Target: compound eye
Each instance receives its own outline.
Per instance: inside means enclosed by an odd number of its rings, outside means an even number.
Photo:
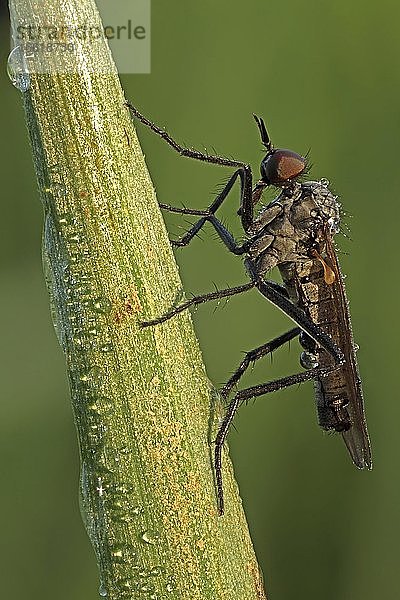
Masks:
[[[270,185],[283,186],[303,173],[307,165],[306,159],[302,156],[289,150],[283,149],[277,149],[266,155],[266,156],[261,163],[261,175],[263,180]]]

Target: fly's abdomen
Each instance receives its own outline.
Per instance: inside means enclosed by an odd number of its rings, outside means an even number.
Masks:
[[[337,308],[333,295],[333,287],[325,282],[325,271],[320,263],[313,261],[297,266],[297,289],[298,303],[312,320],[331,336],[334,341],[339,344],[340,338]],[[351,422],[347,407],[349,400],[347,385],[344,375],[343,369],[339,369],[315,380],[315,393],[318,422],[321,428],[328,431],[344,432],[351,428]],[[327,367],[333,365],[333,360],[329,353],[318,345],[307,335],[303,333],[299,339],[304,349],[300,357],[301,364],[304,368]]]
[[[315,390],[317,414],[319,426],[326,431],[335,431],[341,433],[350,429],[351,425],[351,421],[346,407],[349,401],[345,390],[335,393],[330,389],[325,387],[325,380],[315,379]]]

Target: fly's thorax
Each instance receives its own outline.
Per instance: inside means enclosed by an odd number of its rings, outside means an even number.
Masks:
[[[338,232],[340,221],[340,205],[336,197],[329,189],[324,179],[321,184],[321,181],[312,181],[301,184],[302,193],[292,204],[290,210],[290,220],[299,238],[303,240],[307,246],[311,246],[312,239],[317,239],[321,236],[320,232],[328,231],[331,236]]]
[[[284,262],[279,265],[279,270],[283,283],[291,301],[297,305],[299,302],[299,298],[298,289],[296,285],[296,263],[292,262]]]
[[[302,197],[305,199],[310,198],[315,205],[315,207],[310,209],[311,216],[322,218],[323,223],[328,225],[330,234],[333,235],[339,231],[340,221],[340,212],[341,206],[336,195],[333,194],[329,188],[329,181],[325,179],[320,179],[322,180],[306,182],[302,184]]]
[[[266,273],[280,263],[310,261],[312,249],[316,249],[319,253],[324,253],[324,243],[327,229],[331,235],[338,231],[340,216],[340,206],[336,198],[329,189],[326,180],[294,184],[282,190],[278,197],[262,210],[255,221],[248,251],[250,258],[255,262],[257,270],[260,274]]]

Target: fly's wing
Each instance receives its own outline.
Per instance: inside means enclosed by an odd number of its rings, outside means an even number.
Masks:
[[[339,340],[335,340],[345,356],[345,363],[342,368],[344,376],[346,380],[349,402],[346,408],[350,417],[351,427],[346,431],[342,432],[342,436],[354,463],[359,469],[372,469],[371,451],[365,415],[362,388],[356,358],[349,309],[343,278],[331,236],[326,234],[326,253],[336,275],[335,280],[332,284],[333,299],[337,308]]]

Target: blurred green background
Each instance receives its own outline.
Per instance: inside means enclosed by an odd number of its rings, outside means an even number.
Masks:
[[[311,147],[312,175],[329,179],[351,217],[346,217],[353,241],[340,236],[341,256],[352,312],[374,456],[374,471],[363,473],[353,467],[340,438],[323,434],[316,425],[311,383],[283,391],[241,409],[230,438],[231,451],[257,553],[264,572],[268,592],[275,600],[360,600],[392,597],[398,588],[400,484],[398,474],[399,419],[397,314],[399,291],[398,263],[399,217],[398,153],[400,96],[399,3],[392,0],[374,2],[362,0],[259,2],[183,2],[152,0],[152,74],[122,77],[127,97],[180,141],[251,162],[257,175],[262,152],[252,112],[264,116],[275,144],[305,153]],[[1,226],[1,351],[0,458],[3,484],[0,499],[0,588],[2,596],[14,600],[88,600],[97,598],[97,572],[92,551],[82,525],[78,508],[78,456],[62,354],[52,329],[40,258],[42,217],[19,92],[9,84],[4,70],[9,46],[7,16],[3,6],[1,25],[1,188],[3,200]],[[217,385],[225,381],[245,351],[285,331],[291,325],[279,311],[253,293],[231,300],[226,308],[202,307],[193,315],[210,378]],[[230,171],[182,159],[142,127],[138,129],[160,201],[204,208]],[[246,281],[240,260],[228,254],[209,229],[188,248],[177,254],[186,291],[194,293]],[[277,351],[272,364],[264,360],[244,381],[249,385],[298,369],[298,347]],[[235,193],[222,214],[232,230],[239,232]],[[178,215],[167,218],[170,232],[176,236],[184,224]]]

